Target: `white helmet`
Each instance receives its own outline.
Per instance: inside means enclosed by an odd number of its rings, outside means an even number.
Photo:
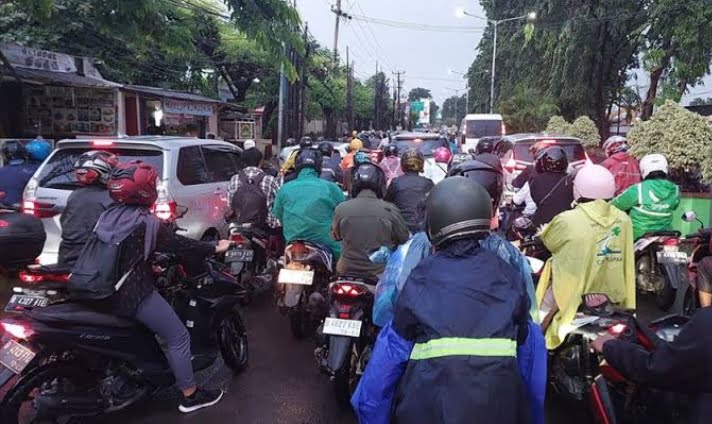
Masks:
[[[627,139],[622,136],[616,135],[610,137],[603,143],[602,148],[608,156],[610,156],[616,153],[628,151]]]
[[[576,201],[582,198],[594,200],[600,199],[605,200],[611,199],[615,196],[616,186],[614,176],[607,169],[602,166],[593,164],[587,164],[578,170],[574,180],[574,197]]]
[[[256,144],[254,140],[252,139],[248,139],[244,141],[243,145],[243,149],[245,150],[256,147]]]
[[[643,157],[640,162],[640,168],[643,179],[646,179],[650,173],[658,171],[664,172],[666,175],[668,172],[668,163],[666,158],[661,154],[650,154]]]

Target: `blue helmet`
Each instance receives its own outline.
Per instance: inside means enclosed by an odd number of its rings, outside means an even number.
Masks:
[[[28,143],[25,147],[28,152],[30,160],[38,162],[43,162],[50,154],[52,150],[51,145],[47,141],[40,139],[34,139]]]

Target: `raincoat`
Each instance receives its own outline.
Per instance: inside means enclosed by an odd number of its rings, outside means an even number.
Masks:
[[[554,349],[562,343],[570,330],[569,325],[575,317],[581,303],[582,295],[589,293],[606,293],[613,302],[629,309],[636,309],[633,234],[631,222],[629,217],[603,200],[579,204],[575,209],[558,214],[541,234],[541,240],[553,256],[545,265],[537,290],[537,303],[542,306],[548,287],[552,288],[553,297],[560,310],[554,316],[546,332],[546,344],[548,349]]]
[[[649,179],[631,187],[610,202],[621,211],[629,211],[633,223],[634,233],[634,238],[637,239],[649,232],[667,231],[672,229],[673,213],[680,204],[680,194],[679,187],[671,181],[663,179]]]
[[[321,179],[314,169],[307,168],[300,171],[298,178],[281,187],[277,193],[273,208],[273,215],[282,223],[285,241],[289,243],[296,240],[304,240],[322,243],[328,246],[332,251],[335,260],[339,258],[341,250],[341,244],[331,237],[331,225],[336,207],[345,200],[344,194],[336,184]]]
[[[25,187],[38,168],[40,164],[27,162],[11,161],[10,163],[0,168],[0,191],[5,193],[4,197],[0,199],[0,202],[9,205],[20,204],[22,201],[22,195]]]
[[[617,196],[623,192],[629,187],[633,185],[641,182],[641,176],[638,161],[627,152],[619,152],[612,155],[600,164],[612,173],[615,179],[616,189],[615,195]]]
[[[386,176],[387,180],[387,185],[390,185],[391,181],[395,178],[403,175],[403,173],[400,162],[400,158],[396,156],[391,156],[383,158],[379,165],[384,172]]]

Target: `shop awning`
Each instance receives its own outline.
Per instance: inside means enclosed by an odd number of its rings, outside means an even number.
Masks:
[[[14,72],[26,83],[31,83],[45,85],[57,85],[77,87],[104,88],[112,88],[123,87],[120,84],[105,80],[84,76],[74,73],[57,72],[34,69],[29,69],[16,67]],[[3,73],[3,80],[11,80],[15,79],[13,75],[8,73]]]
[[[224,102],[220,100],[205,96],[188,92],[165,89],[153,87],[133,85],[124,85],[122,89],[150,95],[158,97],[164,97],[174,99],[198,102],[214,103],[219,104]]]

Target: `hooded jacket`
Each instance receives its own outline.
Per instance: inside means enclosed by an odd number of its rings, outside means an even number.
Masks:
[[[27,162],[17,163],[12,162],[0,168],[0,191],[5,193],[4,198],[0,199],[0,202],[9,205],[19,204],[22,200],[22,194],[26,185],[38,168],[39,164]]]
[[[401,167],[400,158],[396,156],[390,156],[382,159],[379,165],[384,172],[386,176],[387,180],[387,185],[390,185],[393,179],[394,179],[404,174]]]
[[[617,196],[623,192],[629,187],[633,185],[641,182],[641,176],[638,161],[627,152],[619,152],[612,155],[602,162],[601,165],[610,171],[613,175],[615,179],[616,189],[615,195]]]
[[[74,190],[70,195],[60,218],[62,239],[59,247],[58,264],[72,268],[102,213],[113,203],[106,188],[94,185]]]
[[[406,223],[408,228],[413,234],[423,230],[425,225],[425,201],[428,194],[434,186],[433,181],[414,172],[406,172],[405,174],[392,180],[387,190],[384,200],[393,203],[400,211]]]
[[[649,179],[630,187],[611,202],[614,206],[623,211],[629,211],[633,223],[634,233],[634,238],[637,239],[650,232],[669,231],[672,227],[673,214],[680,202],[680,194],[679,187],[671,181],[663,179]]]
[[[572,322],[581,303],[582,295],[589,293],[606,293],[613,302],[629,309],[635,309],[636,302],[633,233],[630,217],[601,199],[578,205],[575,209],[561,213],[546,227],[541,235],[541,239],[548,250],[552,253],[552,257],[545,266],[537,290],[537,303],[542,306],[548,287],[552,288],[553,297],[559,308],[546,332],[547,348],[554,349],[563,342],[567,334],[566,325]],[[544,321],[545,314],[541,313],[540,318]]]

